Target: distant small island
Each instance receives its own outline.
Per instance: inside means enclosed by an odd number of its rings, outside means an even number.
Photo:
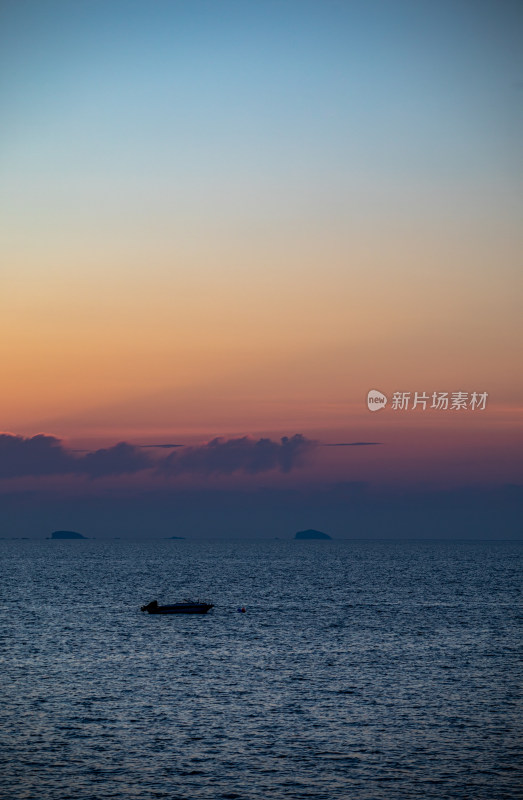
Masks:
[[[295,539],[300,540],[320,539],[325,540],[330,540],[332,537],[327,534],[317,530],[312,529],[309,529],[295,533]]]
[[[185,537],[177,536],[173,536],[169,537],[165,537],[166,540],[171,540],[175,539],[177,540],[181,540],[185,539]]]
[[[51,534],[51,539],[84,539],[88,538],[77,532],[61,530],[63,531],[56,531]]]

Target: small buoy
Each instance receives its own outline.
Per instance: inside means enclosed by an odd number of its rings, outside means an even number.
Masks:
[[[246,609],[243,605],[242,607],[240,607],[236,610],[240,613],[245,613],[246,611]]]

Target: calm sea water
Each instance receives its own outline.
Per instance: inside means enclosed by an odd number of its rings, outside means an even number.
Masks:
[[[2,684],[0,794],[9,800],[124,799],[309,798],[331,800],[438,798],[492,800],[522,797],[518,694],[521,674],[520,623],[521,545],[510,543],[263,542],[251,543],[2,541],[0,680]],[[191,595],[209,597],[217,606],[206,616],[151,616],[140,613],[140,605],[153,599],[170,603]]]

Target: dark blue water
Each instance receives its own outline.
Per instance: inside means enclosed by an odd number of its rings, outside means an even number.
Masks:
[[[278,798],[351,799],[463,798],[492,800],[522,797],[520,763],[520,545],[512,543],[397,543],[373,542],[155,543],[47,542],[0,542],[2,569],[0,614],[1,746],[1,796],[11,800],[199,798]],[[140,604],[153,599],[168,603],[194,594],[210,598],[217,606],[206,616],[151,616],[139,613]]]

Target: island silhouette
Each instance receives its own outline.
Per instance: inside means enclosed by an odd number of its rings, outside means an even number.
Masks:
[[[325,540],[330,540],[332,537],[325,533],[314,529],[308,529],[303,531],[297,532],[295,535],[295,539],[300,540],[320,539]]]
[[[84,539],[88,538],[77,532],[64,530],[59,531],[54,531],[51,535],[50,539]]]

